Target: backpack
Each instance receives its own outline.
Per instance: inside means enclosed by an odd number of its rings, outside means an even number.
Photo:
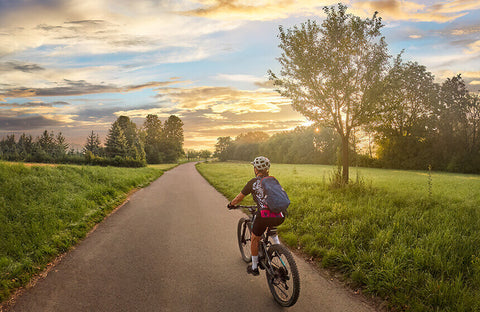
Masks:
[[[285,213],[290,203],[289,197],[276,178],[272,176],[268,176],[261,179],[261,184],[264,191],[266,205],[269,210],[275,213],[279,213],[281,212]]]

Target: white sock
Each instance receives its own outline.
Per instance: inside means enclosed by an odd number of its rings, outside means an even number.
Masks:
[[[271,241],[272,239],[273,244],[280,244],[279,237],[278,239],[278,235],[273,235],[275,236],[271,236]]]
[[[258,256],[252,256],[252,268],[253,270],[257,269],[258,265]]]

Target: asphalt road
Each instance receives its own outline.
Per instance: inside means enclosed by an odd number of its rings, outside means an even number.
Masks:
[[[133,194],[127,203],[109,217],[92,233],[73,250],[43,279],[22,294],[10,310],[15,311],[209,311],[275,311],[286,310],[276,304],[269,291],[264,271],[257,278],[246,274],[246,265],[241,259],[236,239],[236,224],[242,215],[241,211],[229,211],[225,208],[227,200],[205,181],[197,172],[193,164],[189,163],[178,167],[166,173],[148,187]],[[301,279],[300,297],[296,305],[287,309],[293,311],[375,311],[358,297],[319,274],[300,258],[296,257]]]

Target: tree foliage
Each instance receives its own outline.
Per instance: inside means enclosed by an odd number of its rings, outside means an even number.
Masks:
[[[216,157],[223,161],[230,159],[231,159],[232,153],[231,147],[233,146],[233,142],[231,137],[227,136],[223,137],[218,137],[217,140],[215,147],[214,157]]]
[[[146,158],[147,162],[153,164],[157,164],[162,162],[162,156],[160,152],[161,141],[162,137],[162,123],[157,115],[149,114],[146,118],[143,125]]]
[[[434,76],[426,70],[426,67],[415,62],[403,63],[400,54],[396,59],[393,66],[389,71],[383,82],[383,93],[377,99],[380,104],[381,110],[377,116],[374,128],[380,148],[377,156],[393,167],[401,167],[407,169],[413,169],[422,164],[429,163],[430,151],[427,147],[433,130],[436,126],[438,103],[438,86],[434,82]]]

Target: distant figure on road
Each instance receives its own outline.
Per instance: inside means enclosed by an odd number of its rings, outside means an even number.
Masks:
[[[268,158],[261,156],[259,156],[251,163],[254,168],[255,177],[249,181],[247,183],[240,193],[229,203],[227,207],[230,208],[240,203],[247,195],[252,194],[253,198],[257,205],[257,209],[253,223],[251,242],[252,265],[247,267],[247,272],[255,276],[259,276],[258,263],[258,245],[261,237],[267,228],[277,226],[283,223],[285,218],[284,214],[282,212],[278,213],[271,212],[268,208],[266,208],[264,192],[261,183],[262,178],[269,176],[270,162]],[[277,234],[271,237],[274,244],[280,244]]]

